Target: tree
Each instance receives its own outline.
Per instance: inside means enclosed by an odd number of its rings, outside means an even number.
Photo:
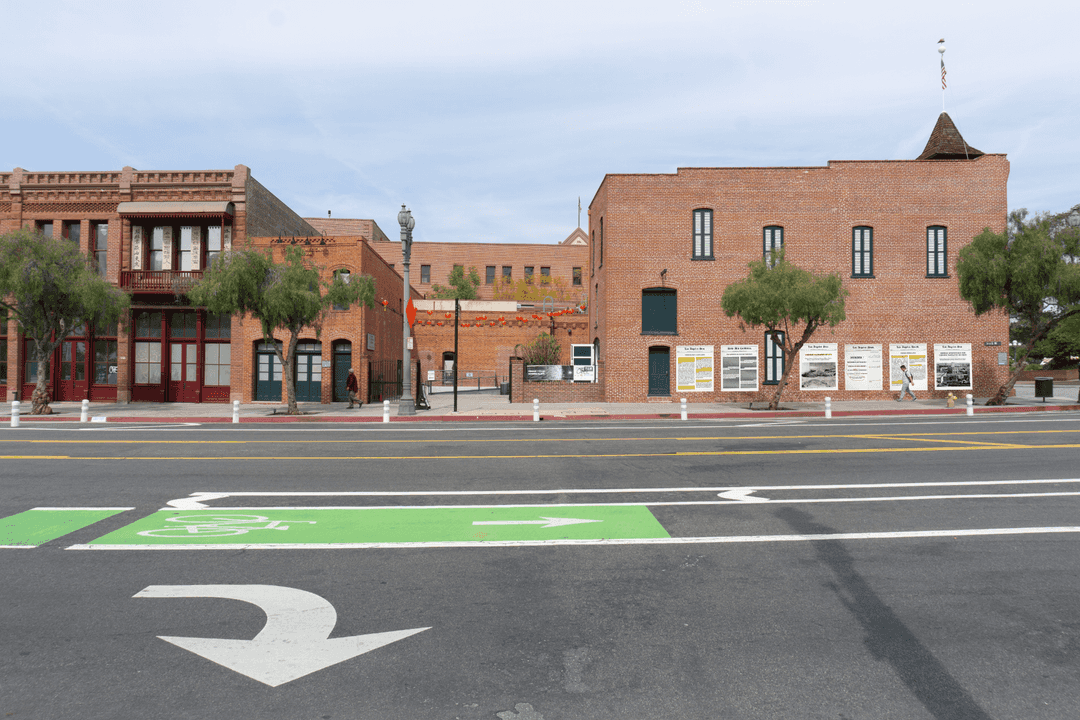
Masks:
[[[519,302],[529,302],[538,303],[544,301],[549,296],[557,302],[581,302],[585,295],[584,290],[573,291],[562,278],[534,274],[516,281],[504,278],[496,278],[493,288],[493,297],[497,300],[515,300]]]
[[[526,365],[553,365],[558,364],[560,356],[560,347],[557,340],[545,331],[542,331],[534,340],[526,344],[519,344],[514,347],[516,352],[519,348],[523,351],[521,355]]]
[[[1042,338],[1034,344],[1032,353],[1034,357],[1051,358],[1046,369],[1060,369],[1076,367],[1077,359],[1080,355],[1080,315],[1074,315],[1062,321]]]
[[[986,405],[1003,405],[1036,344],[1065,321],[1080,312],[1080,231],[1066,224],[1063,217],[1041,214],[1029,220],[1027,209],[1011,212],[1006,233],[997,234],[986,228],[959,252],[957,267],[960,296],[969,302],[977,316],[992,312],[1006,312],[1023,328],[1025,340],[1018,353],[1014,371]]]
[[[448,285],[444,286],[437,284],[432,285],[431,297],[439,299],[473,300],[478,298],[477,289],[481,282],[476,267],[470,267],[467,276],[462,266],[455,265],[448,277]]]
[[[29,229],[21,229],[0,237],[0,307],[7,309],[19,323],[25,336],[33,340],[33,360],[37,365],[37,384],[32,396],[32,414],[51,414],[49,395],[45,388],[50,379],[52,354],[77,328],[89,326],[100,328],[117,322],[125,315],[130,303],[128,295],[113,286],[100,276],[90,258],[81,253],[77,244],[62,238],[50,238]]]
[[[849,292],[842,286],[839,274],[817,275],[792,265],[785,260],[782,251],[772,255],[772,265],[762,260],[749,263],[750,272],[746,279],[730,284],[725,289],[720,302],[727,317],[738,316],[742,322],[752,327],[763,327],[769,332],[775,345],[783,349],[785,362],[783,372],[774,395],[769,404],[769,409],[777,410],[797,353],[819,327],[826,325],[833,327],[845,319],[845,298]]]
[[[314,327],[318,336],[322,318],[331,306],[348,306],[361,303],[368,307],[374,307],[374,280],[367,275],[346,279],[338,273],[330,283],[320,279],[319,268],[308,260],[302,248],[293,246],[285,248],[283,262],[275,262],[270,250],[260,251],[250,247],[221,256],[189,291],[190,300],[216,314],[249,314],[260,322],[264,340],[273,347],[284,371],[288,415],[299,414],[296,401],[293,361],[300,334],[305,327]],[[287,350],[273,340],[274,331],[288,332]]]

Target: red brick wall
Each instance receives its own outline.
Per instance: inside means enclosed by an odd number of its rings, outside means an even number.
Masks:
[[[512,375],[510,403],[531,404],[535,398],[542,403],[584,403],[604,401],[604,382],[589,383],[565,381],[561,382],[527,382],[524,378],[524,363],[519,357],[511,360]]]
[[[718,363],[721,344],[757,344],[762,378],[764,363],[763,330],[741,327],[737,318],[725,318],[719,302],[725,286],[748,275],[747,263],[762,257],[762,227],[783,225],[786,256],[792,263],[817,272],[839,272],[849,293],[846,305],[847,320],[835,328],[818,330],[810,342],[839,342],[840,391],[800,391],[789,386],[783,397],[793,400],[890,398],[891,392],[868,393],[844,390],[843,346],[850,343],[881,343],[886,362],[889,343],[926,343],[931,357],[934,343],[972,343],[975,395],[990,395],[1005,378],[1005,368],[997,365],[997,347],[983,347],[986,341],[1008,342],[1008,320],[1003,312],[976,318],[957,292],[956,260],[958,251],[986,226],[1000,233],[1006,227],[1008,162],[1003,155],[989,155],[970,161],[831,162],[827,167],[761,168],[682,168],[670,175],[607,175],[589,208],[594,252],[599,253],[601,219],[604,223],[604,260],[592,277],[590,317],[600,339],[600,358],[607,362],[607,401],[643,401],[647,396],[648,346],[670,346],[673,366],[676,345],[713,345]],[[641,290],[662,285],[678,290],[678,336],[641,335]],[[851,278],[851,228],[862,224],[873,227],[874,278]],[[926,278],[926,226],[943,224],[948,230],[948,278]],[[700,207],[713,209],[714,261],[692,260],[692,212]],[[774,387],[761,385],[758,393],[687,393],[690,402],[743,402],[767,399]],[[943,396],[947,393],[934,391],[931,377],[929,397]]]

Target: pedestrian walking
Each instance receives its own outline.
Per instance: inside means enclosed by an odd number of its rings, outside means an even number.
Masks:
[[[358,410],[362,406],[363,402],[358,400],[358,381],[356,377],[354,368],[350,368],[346,382],[346,388],[349,401],[348,409],[352,409],[355,403]]]
[[[905,396],[910,394],[912,401],[918,400],[911,390],[911,383],[913,382],[913,378],[906,365],[901,365],[900,368],[902,376],[902,387],[900,395],[896,402],[902,402]]]

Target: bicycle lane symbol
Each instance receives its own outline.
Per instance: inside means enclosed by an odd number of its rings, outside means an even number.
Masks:
[[[165,518],[166,522],[176,523],[172,526],[136,532],[140,536],[161,538],[218,537],[243,535],[256,530],[269,530],[288,531],[293,524],[315,525],[317,521],[299,520],[272,520],[268,517],[257,515],[188,515]]]

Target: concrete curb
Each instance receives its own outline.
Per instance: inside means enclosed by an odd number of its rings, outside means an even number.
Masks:
[[[363,416],[345,415],[273,415],[260,417],[240,416],[240,424],[316,423],[383,423],[382,415]],[[532,414],[496,414],[470,413],[466,411],[453,415],[390,416],[390,422],[468,422],[499,421],[532,422]],[[688,412],[688,420],[715,419],[733,419],[824,418],[824,409],[818,411],[802,410],[759,411],[735,413],[700,413]],[[856,417],[929,415],[966,416],[966,407],[944,408],[907,408],[891,410],[839,410],[834,407],[832,417]],[[616,420],[680,420],[680,411],[666,413],[594,414],[563,415],[558,412],[540,415],[542,421]],[[136,416],[106,415],[106,423],[232,424],[231,416],[186,417],[182,416]],[[1080,404],[1067,405],[979,406],[973,408],[975,415],[995,413],[1080,412]],[[78,415],[20,415],[20,422],[79,422]],[[9,416],[0,416],[0,423],[11,423]]]

